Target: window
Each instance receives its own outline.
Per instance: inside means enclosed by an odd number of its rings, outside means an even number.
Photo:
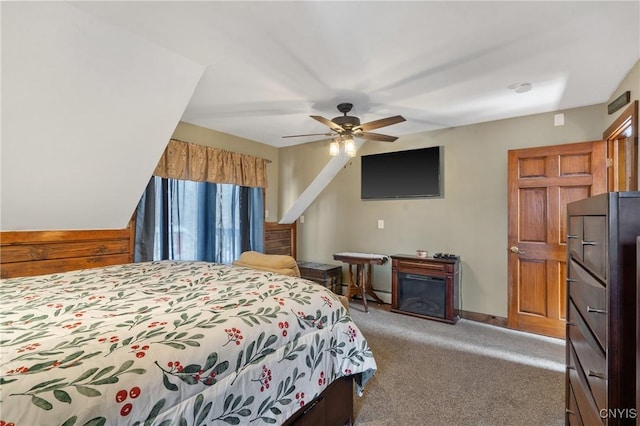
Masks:
[[[137,212],[134,261],[163,260],[198,260],[222,263],[230,263],[238,258],[242,252],[249,250],[263,251],[263,189],[228,184],[219,184],[153,177],[150,181],[139,203]]]

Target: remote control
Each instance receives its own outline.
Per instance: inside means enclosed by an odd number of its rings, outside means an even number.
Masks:
[[[454,260],[459,258],[458,256],[454,254],[438,252],[433,255],[434,258],[450,259]]]

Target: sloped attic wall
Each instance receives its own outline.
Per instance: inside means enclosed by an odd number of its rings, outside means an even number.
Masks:
[[[203,72],[204,67],[122,30],[98,21],[71,5],[60,2],[2,2],[2,78],[1,207],[0,228],[4,231],[17,230],[114,229],[126,227],[135,207]]]

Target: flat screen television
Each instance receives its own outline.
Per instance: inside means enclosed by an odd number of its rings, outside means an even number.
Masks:
[[[441,159],[442,147],[433,147],[368,155],[361,156],[361,199],[417,198],[442,197]]]

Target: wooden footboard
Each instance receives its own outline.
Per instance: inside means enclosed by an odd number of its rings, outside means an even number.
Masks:
[[[284,423],[285,426],[301,426],[305,425],[314,426],[344,426],[353,424],[353,376],[339,378],[327,387],[317,398],[309,402]]]

